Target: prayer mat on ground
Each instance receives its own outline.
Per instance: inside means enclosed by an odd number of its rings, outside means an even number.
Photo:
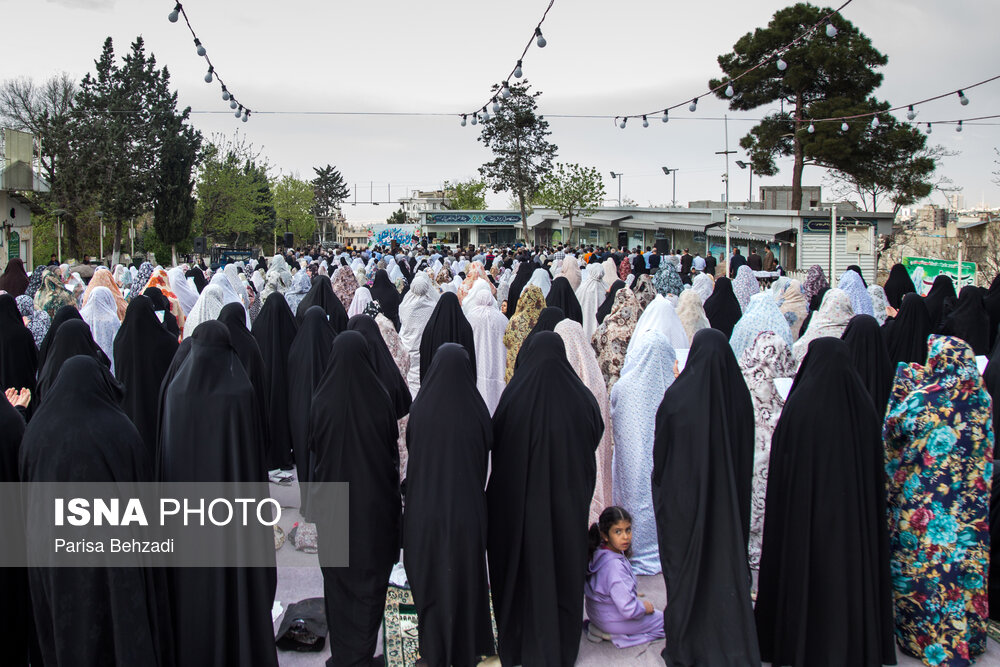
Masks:
[[[408,586],[401,586],[391,581],[388,586],[383,621],[383,654],[386,667],[413,667],[419,658],[419,644],[418,617],[411,591]],[[495,642],[497,633],[493,609],[491,602],[490,611]]]

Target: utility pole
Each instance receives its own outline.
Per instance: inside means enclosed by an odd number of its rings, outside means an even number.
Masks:
[[[676,173],[678,169],[676,168],[671,169],[665,166],[661,168],[664,174],[672,176],[672,195],[671,206],[676,208]]]
[[[731,250],[731,243],[729,217],[729,155],[738,151],[728,149],[728,115],[724,115],[725,141],[725,150],[716,152],[725,156],[726,171],[724,175],[725,185],[725,237],[726,241],[725,274],[728,278],[730,274],[729,265]]]
[[[837,250],[836,246],[837,236],[837,217],[836,215],[837,207],[835,203],[831,205],[831,239],[830,243],[831,251],[831,265],[830,263],[831,270],[830,277],[831,285],[837,284],[836,264]]]
[[[622,181],[621,177],[624,175],[621,173],[612,171],[611,174],[612,178],[618,180],[618,206],[621,207],[621,185]]]

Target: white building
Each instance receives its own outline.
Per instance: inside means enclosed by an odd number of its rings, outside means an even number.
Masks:
[[[36,162],[34,158],[36,142],[35,137],[28,133],[7,129],[0,132],[0,227],[3,231],[0,235],[0,269],[5,268],[8,261],[19,256],[27,266],[32,266],[33,244],[30,203],[24,194],[28,192],[49,192],[49,186],[38,174]]]

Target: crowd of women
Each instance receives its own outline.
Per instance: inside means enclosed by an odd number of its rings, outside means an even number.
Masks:
[[[894,665],[895,645],[929,665],[968,665],[985,650],[991,596],[1000,609],[1000,584],[989,581],[994,403],[1000,389],[1000,278],[987,290],[939,279],[920,297],[903,266],[894,266],[882,288],[851,267],[832,285],[818,265],[800,282],[783,276],[764,289],[746,265],[731,278],[680,270],[671,254],[651,270],[638,252],[559,248],[430,251],[419,246],[358,252],[306,250],[209,270],[197,265],[97,268],[87,285],[69,266],[39,266],[30,275],[13,259],[0,280],[0,380],[9,400],[0,402],[0,482],[285,481],[294,467],[300,483],[302,516],[317,527],[320,553],[347,539],[350,566],[322,569],[332,665],[366,664],[374,653],[390,573],[401,552],[419,617],[421,655],[430,665],[468,665],[497,653],[504,665],[573,664],[579,650],[588,567],[588,528],[607,512],[629,518],[631,537],[610,537],[602,519],[599,543],[627,554],[634,574],[663,574],[669,601],[662,615],[668,665]],[[277,581],[274,569],[37,569],[0,572],[7,596],[0,628],[11,664],[278,664],[269,615]],[[349,533],[342,534],[307,488],[319,482],[350,482]],[[974,357],[991,356],[982,376]]]

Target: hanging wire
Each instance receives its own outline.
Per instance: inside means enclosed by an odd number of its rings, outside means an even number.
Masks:
[[[521,70],[525,56],[533,43],[537,43],[541,49],[545,44],[544,38],[541,37],[541,27],[554,4],[555,0],[550,0],[541,18],[532,31],[531,35],[515,65],[503,80],[502,84],[508,84],[512,78],[520,78],[520,75],[515,75],[515,73]],[[445,114],[447,115],[460,117],[464,115],[473,116],[481,111],[481,107],[485,105],[481,105],[471,111],[455,114]],[[497,93],[491,93],[485,104],[490,104]]]
[[[242,116],[243,123],[247,121],[251,113],[250,108],[239,102],[235,94],[228,87],[209,57],[203,43],[195,32],[184,7],[181,3],[177,1],[173,10],[168,17],[171,22],[176,22],[178,16],[182,16],[193,39],[199,55],[205,59],[208,65],[208,69],[205,79],[210,83],[214,80],[220,83],[224,101],[229,101],[231,110],[226,112],[231,114],[233,109],[238,109],[244,112]]]
[[[675,104],[642,113],[620,116],[626,118],[630,118],[660,114],[676,109],[697,101],[701,97],[713,94],[727,87],[752,72],[776,60],[780,60],[782,55],[788,50],[810,36],[821,26],[828,23],[833,16],[839,13],[854,0],[847,0],[844,3],[804,31],[801,35],[787,44],[774,50],[768,57],[735,77],[725,80],[717,86],[695,96],[690,97]]]

